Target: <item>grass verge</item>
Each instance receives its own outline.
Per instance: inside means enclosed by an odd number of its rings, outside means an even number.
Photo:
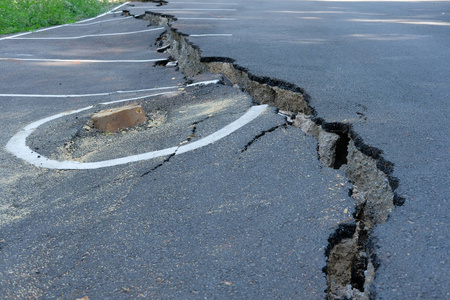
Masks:
[[[39,28],[75,22],[87,18],[93,17],[108,10],[114,4],[120,3],[120,1],[112,0],[0,0],[0,34],[6,34],[34,30]]]

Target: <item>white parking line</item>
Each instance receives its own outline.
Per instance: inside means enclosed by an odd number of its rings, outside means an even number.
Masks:
[[[144,30],[127,32],[119,33],[99,34],[89,35],[85,35],[74,37],[34,37],[26,38],[16,37],[10,39],[19,40],[70,40],[86,38],[91,37],[97,37],[112,36],[127,35],[141,33],[160,30],[164,30],[166,28],[162,27],[161,27],[149,29]]]
[[[190,84],[187,85],[187,87],[189,87],[203,85],[215,84],[219,83],[219,80],[212,80],[208,81],[203,81]]]
[[[213,20],[224,21],[228,21],[237,20],[234,18],[222,18],[218,17],[214,18],[193,18],[185,17],[187,18],[181,17],[177,17],[177,20]]]
[[[69,24],[66,26],[73,27],[84,26],[88,26],[97,24],[109,22],[118,21],[126,19],[133,18],[133,16],[129,16],[127,17],[117,18],[108,20],[98,21],[86,24],[82,23],[75,23]]]
[[[89,94],[71,94],[59,95],[37,94],[0,94],[0,97],[19,97],[42,98],[65,98],[86,97],[105,96],[117,94],[135,93],[142,92],[154,91],[172,89],[177,89],[183,86],[171,86],[169,87],[165,87],[146,89],[133,90],[123,91],[117,91],[101,93]],[[219,80],[211,80],[209,81],[203,81],[191,84],[186,85],[186,87],[190,87],[194,86],[203,85],[215,84],[219,82]],[[137,97],[132,99],[128,99],[109,102],[101,103],[99,104],[107,104],[126,101],[138,99]],[[159,95],[172,93],[174,92],[167,92],[165,93],[156,94]],[[140,97],[143,98],[148,97],[149,95]]]
[[[189,8],[171,9],[158,8],[150,7],[136,7],[142,9],[142,8],[147,9],[151,9],[151,11],[237,11],[237,9],[228,9],[222,8],[218,9],[208,8],[205,9],[201,8],[195,8],[189,9]]]
[[[72,59],[56,59],[34,58],[6,58],[0,57],[0,61],[30,61],[51,62],[67,62],[94,63],[140,63],[151,62],[164,61],[168,59],[159,59],[137,60],[94,60]]]
[[[165,93],[160,93],[148,95],[137,97],[125,99],[118,100],[106,102],[100,103],[102,105],[107,105],[111,104],[124,102],[128,101],[139,100],[141,99],[153,97],[163,95],[170,94],[174,94],[177,92],[163,92]]]
[[[189,37],[230,37],[233,35],[231,34],[190,34]]]
[[[95,17],[83,20],[76,22],[77,24],[91,21],[104,16],[115,12],[120,8],[130,3],[131,2],[126,2],[112,9],[111,10],[104,13]]]
[[[86,94],[70,94],[66,95],[36,94],[0,94],[0,97],[18,97],[41,98],[66,98],[85,97],[106,96],[110,95],[119,94],[133,93],[153,91],[161,90],[174,89],[180,88],[180,86],[173,86],[169,87],[165,87],[145,89],[134,90],[122,91],[117,91],[100,93]]]
[[[194,4],[211,5],[237,5],[237,3],[214,3],[208,2],[210,3],[200,2],[190,2],[174,1],[170,1],[170,3],[171,5],[176,4]]]
[[[14,35],[1,38],[0,37],[0,41],[2,40],[13,39],[17,39],[17,37],[18,37],[34,33],[43,32],[49,30],[56,29],[62,27],[68,26],[68,24],[63,24],[65,25],[60,25],[46,28],[34,31],[32,31],[21,33]]]
[[[85,163],[74,161],[58,161],[49,159],[43,156],[29,148],[26,143],[26,139],[30,135],[40,126],[50,121],[66,116],[91,109],[93,106],[87,107],[73,111],[57,114],[32,123],[23,128],[20,132],[13,136],[7,144],[6,149],[17,157],[26,161],[34,166],[52,169],[65,169],[63,170],[75,169],[79,170],[84,169],[95,169],[120,165],[138,161],[147,160],[163,156],[182,154],[193,150],[198,149],[213,143],[229,135],[255,119],[266,109],[268,105],[252,106],[249,111],[235,121],[212,134],[200,140],[182,146],[178,146],[131,156],[96,162]]]

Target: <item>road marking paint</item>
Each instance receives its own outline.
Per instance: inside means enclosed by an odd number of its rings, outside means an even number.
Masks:
[[[117,6],[106,12],[102,14],[95,17],[83,20],[76,22],[76,24],[78,24],[91,21],[104,16],[110,14],[114,13],[120,8],[130,3],[131,2],[126,2],[122,4]]]
[[[91,63],[139,63],[152,62],[163,61],[167,60],[166,58],[160,59],[135,60],[98,60],[70,59],[56,59],[34,58],[4,58],[0,57],[0,61],[31,61],[52,62],[70,62]]]
[[[6,149],[13,154],[18,157],[24,159],[34,165],[35,165],[41,156],[37,153],[31,150],[26,144],[26,138],[39,126],[43,124],[61,117],[72,114],[84,111],[92,108],[94,106],[90,106],[70,112],[66,112],[51,116],[38,121],[32,123],[25,127],[19,132],[10,139],[6,146]]]
[[[245,114],[235,121],[231,123],[223,128],[208,136],[204,138],[194,142],[184,145],[179,148],[175,154],[177,155],[200,148],[215,142],[229,135],[243,126],[249,123],[258,117],[269,105],[260,105],[258,106],[254,106]]]
[[[82,94],[60,95],[55,95],[33,94],[0,94],[0,97],[19,97],[42,98],[66,98],[83,97],[106,96],[115,94],[119,94],[134,93],[152,91],[161,90],[172,89],[176,89],[180,87],[178,86],[172,86],[170,87],[162,87],[158,88],[142,89],[137,90],[119,91],[108,92],[102,93],[86,94]]]
[[[37,37],[23,38],[19,37],[17,38],[13,38],[11,39],[18,40],[70,40],[86,38],[91,37],[95,37],[114,36],[127,35],[141,33],[160,30],[165,30],[165,28],[163,27],[160,27],[156,28],[148,29],[144,30],[127,32],[119,33],[99,34],[87,35],[72,37]]]
[[[228,21],[237,20],[234,18],[219,18],[221,17],[213,18],[195,18],[181,17],[177,17],[177,20],[215,20],[224,21]]]
[[[205,81],[189,84],[188,83],[187,87],[196,86],[203,85],[216,84],[220,82],[220,80],[212,80],[208,81]]]
[[[107,102],[100,103],[98,104],[105,105],[111,104],[124,102],[129,101],[142,99],[150,97],[153,97],[161,95],[171,94],[175,94],[177,92],[163,92],[165,93],[160,93],[143,96],[131,98],[118,100]]]
[[[190,34],[189,37],[230,37],[233,35],[231,34]]]
[[[189,2],[175,1],[170,1],[170,3],[171,5],[176,4],[194,4],[211,5],[237,5],[237,3],[215,3],[207,2],[209,3],[199,2]]]
[[[141,92],[154,91],[172,89],[177,89],[182,86],[168,86],[170,87],[165,87],[145,89],[134,90],[122,91],[117,91],[101,93],[89,94],[70,94],[58,95],[36,94],[0,94],[0,97],[19,97],[42,98],[65,98],[86,97],[105,96],[117,94],[136,93]],[[204,81],[186,85],[186,87],[201,85],[215,84],[219,82],[219,80],[213,80],[209,81]],[[123,101],[128,101],[127,99]],[[163,94],[165,93],[160,93]]]
[[[243,116],[223,128],[204,138],[186,145],[173,147],[131,156],[96,162],[85,163],[74,161],[58,161],[49,159],[30,149],[26,144],[26,138],[30,135],[40,126],[50,121],[66,116],[91,109],[94,106],[90,106],[73,111],[57,114],[32,123],[28,125],[10,139],[5,148],[17,157],[24,160],[37,167],[41,167],[51,169],[65,169],[63,170],[75,169],[79,170],[84,169],[95,169],[114,166],[171,155],[177,155],[201,148],[213,143],[229,135],[255,119],[266,109],[268,105],[252,106]]]
[[[450,22],[437,21],[429,20],[424,20],[404,19],[348,19],[348,21],[353,22],[365,22],[372,23],[370,22],[389,23],[401,24],[416,25],[421,25],[442,26],[450,26]]]
[[[4,55],[15,55],[20,56],[31,57],[35,56],[32,54],[16,53],[4,53]]]
[[[19,39],[16,37],[18,37],[34,33],[43,32],[49,30],[56,29],[62,27],[68,26],[68,24],[66,24],[62,25],[54,26],[46,28],[33,31],[32,31],[21,33],[14,35],[1,38],[0,39],[0,40],[13,39]]]
[[[37,94],[0,94],[0,97],[19,97],[42,98],[64,98],[85,97],[106,96],[110,95],[119,94],[134,93],[152,91],[172,89],[177,89],[182,86],[171,86],[169,87],[165,87],[145,89],[134,90],[122,91],[117,91],[100,93],[90,94],[67,94],[59,95]],[[196,86],[199,85],[203,85],[214,84],[219,82],[219,80],[213,80],[209,81],[204,81],[186,85],[186,87]],[[166,93],[171,93],[170,91]],[[160,93],[163,94],[165,93]],[[142,96],[145,97],[147,96]],[[126,101],[128,100],[123,100]]]
[[[133,16],[129,16],[125,17],[119,18],[114,18],[114,19],[98,21],[86,24],[80,23],[75,23],[69,24],[67,25],[71,27],[88,26],[103,23],[115,21],[118,21],[126,19],[133,18]]]
[[[59,25],[45,28],[27,32],[17,34],[1,38],[0,37],[0,42],[1,40],[14,39],[17,37],[26,35],[45,31],[55,29],[62,27],[68,26],[71,24],[62,24],[64,25]],[[73,24],[77,24],[93,20],[104,16],[105,15],[112,13],[117,9],[129,3],[130,2],[125,2],[125,3],[118,6],[105,13],[95,17],[77,22]]]
[[[150,9],[153,11],[235,11],[238,9],[212,9],[214,8],[208,9],[197,8],[187,9],[185,8],[181,9],[166,9],[162,8],[146,7],[138,7],[136,8],[143,9]]]

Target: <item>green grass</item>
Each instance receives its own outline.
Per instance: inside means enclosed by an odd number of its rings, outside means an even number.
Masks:
[[[108,10],[113,2],[118,2],[113,0],[0,0],[0,34],[6,34],[34,30],[39,28],[75,22],[82,19],[93,17]]]

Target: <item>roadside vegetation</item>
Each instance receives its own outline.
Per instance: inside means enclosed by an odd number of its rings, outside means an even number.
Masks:
[[[34,30],[39,28],[75,22],[87,18],[93,17],[107,11],[112,5],[116,5],[120,1],[114,0],[0,0],[0,34],[6,34],[18,32]]]

